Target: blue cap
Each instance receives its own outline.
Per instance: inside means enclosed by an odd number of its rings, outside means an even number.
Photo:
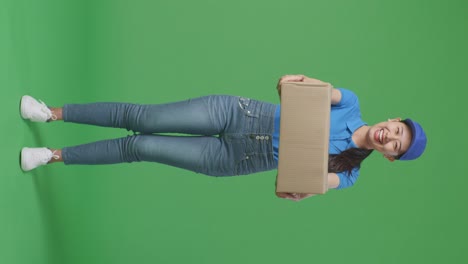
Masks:
[[[422,155],[426,147],[427,140],[426,135],[420,124],[410,119],[406,119],[402,121],[406,124],[411,128],[412,132],[412,138],[411,143],[408,149],[404,154],[400,156],[399,160],[412,160],[417,158]]]

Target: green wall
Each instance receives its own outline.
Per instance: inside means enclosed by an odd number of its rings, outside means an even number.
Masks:
[[[465,110],[468,51],[468,2],[463,0],[434,1],[430,0],[358,1],[341,0],[239,1],[47,0],[0,0],[0,74],[2,141],[0,184],[0,262],[9,264],[134,263],[467,263],[467,179],[465,163],[467,143]],[[52,105],[101,101],[120,101],[142,103],[163,103],[211,94],[233,94],[279,103],[274,85],[282,74],[301,73],[353,90],[359,96],[364,119],[371,124],[394,117],[411,117],[424,124],[429,140],[426,154],[416,162],[388,162],[375,152],[364,164],[355,187],[296,203],[276,198],[274,194],[275,171],[240,177],[212,178],[157,164],[147,163],[100,166],[67,166],[56,164],[27,173],[21,172],[18,159],[21,146],[61,147],[128,135],[128,131],[63,123],[40,124],[25,122],[19,116],[18,105],[21,95],[30,94]]]

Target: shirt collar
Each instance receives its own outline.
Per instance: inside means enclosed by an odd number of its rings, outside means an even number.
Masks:
[[[366,123],[359,118],[355,118],[357,119],[354,119],[347,121],[347,126],[352,135],[357,129],[365,125],[367,125],[367,123]]]

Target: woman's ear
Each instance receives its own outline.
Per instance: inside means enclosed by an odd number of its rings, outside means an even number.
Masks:
[[[395,161],[395,158],[393,156],[385,155],[386,154],[382,155],[391,162]]]
[[[391,119],[388,119],[389,122],[397,122],[401,121],[401,118],[399,117]]]

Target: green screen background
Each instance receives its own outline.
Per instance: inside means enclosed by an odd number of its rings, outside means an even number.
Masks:
[[[194,1],[0,0],[0,71],[2,140],[0,190],[0,263],[265,263],[464,263],[468,262],[466,237],[468,233],[466,155],[466,85],[468,53],[468,2],[463,0],[433,1],[414,0],[374,1],[319,0],[261,1]],[[164,103],[211,94],[239,95],[279,103],[274,85],[282,74],[302,73],[354,91],[359,96],[364,119],[371,124],[395,117],[412,117],[423,124],[429,139],[427,153],[416,162],[388,162],[375,152],[364,162],[360,177],[355,186],[297,203],[276,198],[274,194],[275,171],[231,178],[213,178],[158,164],[147,163],[100,166],[67,166],[55,164],[23,174],[19,166],[20,147],[61,147],[126,136],[129,131],[62,123],[39,124],[22,121],[18,105],[21,95],[30,94],[52,106],[99,101],[119,101],[141,103]]]

